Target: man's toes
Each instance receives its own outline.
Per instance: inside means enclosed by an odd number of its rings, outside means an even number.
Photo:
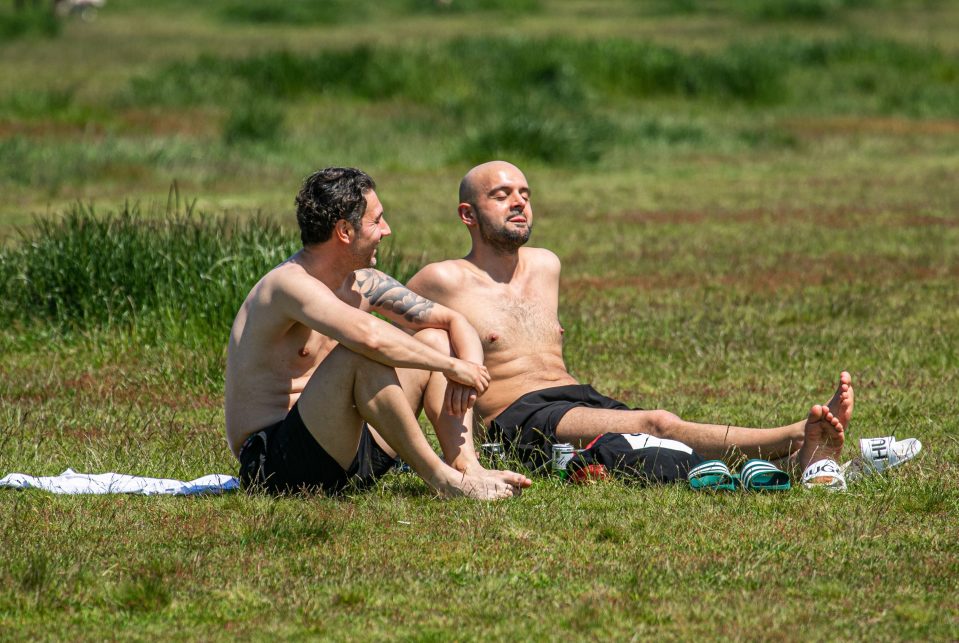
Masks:
[[[809,412],[808,420],[811,422],[816,422],[820,421],[823,417],[825,407],[817,404],[812,406]]]
[[[511,485],[515,487],[520,489],[531,486],[532,483],[531,480],[520,474],[512,473],[507,482]]]

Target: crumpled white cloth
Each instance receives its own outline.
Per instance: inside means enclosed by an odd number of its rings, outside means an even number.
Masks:
[[[19,489],[36,488],[58,494],[116,494],[120,493],[150,495],[193,495],[231,491],[239,488],[239,480],[235,477],[222,474],[211,474],[187,482],[171,479],[141,477],[116,473],[88,474],[78,473],[68,468],[60,476],[35,477],[19,473],[11,473],[0,480],[0,487]]]

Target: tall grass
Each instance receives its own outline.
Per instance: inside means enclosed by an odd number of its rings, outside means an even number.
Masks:
[[[448,162],[471,161],[499,155],[563,165],[591,164],[600,160],[619,131],[607,114],[609,99],[642,99],[660,96],[754,103],[776,102],[784,95],[783,74],[775,58],[756,56],[739,46],[715,54],[687,53],[657,45],[620,40],[583,41],[566,38],[474,38],[455,42],[403,47],[358,46],[350,49],[305,54],[288,51],[269,52],[240,59],[206,55],[191,62],[178,62],[133,80],[122,100],[133,104],[187,106],[199,103],[229,105],[234,111],[224,130],[225,141],[276,138],[276,120],[234,105],[256,105],[260,95],[282,102],[324,94],[367,102],[394,100],[425,106],[451,119],[457,140]]]
[[[120,100],[124,103],[177,106],[254,104],[259,95],[278,101],[296,101],[325,96],[376,104],[386,101],[423,107],[442,116],[452,138],[449,156],[439,162],[462,162],[502,155],[560,165],[588,165],[600,161],[618,139],[648,136],[646,132],[624,132],[625,114],[634,113],[638,104],[659,99],[701,103],[709,110],[720,104],[753,111],[778,105],[843,113],[851,109],[925,117],[952,117],[959,114],[959,57],[938,49],[850,35],[832,39],[799,39],[788,36],[736,43],[715,51],[688,51],[651,43],[620,39],[587,40],[564,37],[481,37],[403,46],[360,45],[352,48],[304,53],[277,51],[240,58],[206,55],[192,61],[173,63],[133,80]],[[254,130],[271,119],[241,115],[227,126],[224,135],[229,142],[244,137],[268,141],[276,129]],[[696,133],[685,132],[678,139],[660,138],[683,143],[696,140]],[[780,140],[764,137],[764,145]],[[747,144],[761,133],[742,139]]]
[[[746,16],[766,20],[795,20],[818,21],[839,17],[842,12],[850,8],[856,8],[873,4],[872,0],[748,0],[741,3],[740,9]]]
[[[74,103],[75,88],[63,88],[51,89],[40,91],[21,91],[13,92],[0,101],[0,114],[17,118],[30,119],[57,119],[70,111]]]
[[[242,102],[231,111],[223,127],[223,140],[228,145],[246,142],[275,142],[280,138],[284,124],[284,116],[282,108],[274,103],[264,100],[251,100]]]
[[[176,62],[148,75],[134,79],[124,99],[129,102],[174,105],[226,102],[251,89],[280,99],[318,93],[337,93],[370,99],[398,97],[421,103],[461,107],[478,102],[487,109],[520,92],[559,100],[580,99],[590,93],[614,89],[635,96],[678,95],[749,101],[779,100],[783,94],[781,79],[785,62],[768,56],[765,48],[758,52],[746,46],[733,46],[715,53],[685,53],[670,47],[624,40],[587,41],[562,37],[540,38],[499,38],[481,37],[446,43],[399,47],[358,46],[347,50],[301,54],[282,50],[239,59],[207,55],[190,62]]]
[[[269,219],[255,218],[244,222],[196,213],[191,206],[144,214],[138,205],[128,205],[119,211],[98,215],[92,206],[76,205],[60,218],[39,218],[33,227],[23,232],[20,242],[0,252],[0,319],[3,323],[42,322],[61,332],[103,329],[130,330],[171,341],[187,341],[192,345],[223,345],[234,316],[250,288],[268,271],[298,249],[297,235]],[[404,280],[413,274],[414,266],[387,251],[380,268]]]
[[[60,35],[62,28],[62,23],[46,3],[31,3],[19,9],[11,9],[8,3],[4,3],[4,7],[0,7],[0,41],[32,36],[51,38]]]
[[[277,24],[294,26],[327,25],[359,22],[374,16],[402,16],[412,14],[453,14],[497,12],[509,15],[532,13],[541,10],[540,0],[321,0],[263,0],[253,3],[236,0],[211,4],[222,20],[233,22]]]
[[[218,15],[226,21],[291,25],[334,24],[360,20],[369,15],[370,6],[361,2],[353,2],[349,0],[326,0],[319,2],[312,0],[259,0],[253,3],[240,0],[234,0],[224,4],[218,8]]]
[[[0,139],[0,185],[10,184],[30,187],[55,193],[65,185],[107,179],[118,176],[128,179],[149,171],[163,173],[170,170],[189,174],[192,180],[201,180],[212,175],[229,171],[229,163],[237,164],[251,161],[245,155],[230,159],[223,146],[181,137],[147,139],[128,137],[86,135],[81,138],[37,138],[21,135]]]
[[[192,62],[177,62],[133,80],[121,100],[133,104],[191,105],[199,103],[226,104],[253,93],[282,100],[320,93],[371,99],[400,98],[422,104],[461,109],[477,106],[487,111],[503,104],[512,107],[518,94],[563,105],[604,96],[652,97],[665,96],[750,103],[781,102],[791,98],[785,75],[800,68],[826,68],[840,74],[852,68],[881,72],[888,77],[947,86],[957,92],[959,58],[938,49],[850,35],[839,39],[799,39],[786,37],[733,44],[717,52],[689,51],[649,43],[612,39],[594,41],[565,38],[476,38],[447,43],[399,47],[358,46],[350,49],[303,54],[280,50],[238,59],[205,54]]]
[[[178,98],[190,101],[217,99],[216,94],[188,93],[198,85],[188,82],[196,76],[217,75],[242,85],[288,98],[317,91],[338,92],[370,99],[393,97],[442,106],[479,102],[486,109],[520,92],[566,104],[598,95],[625,95],[637,98],[669,96],[750,103],[782,102],[790,99],[785,75],[803,67],[817,67],[840,73],[851,67],[881,71],[891,77],[931,84],[948,84],[955,92],[959,73],[959,57],[936,48],[852,35],[835,39],[799,39],[788,36],[733,44],[716,52],[688,51],[650,43],[615,39],[579,40],[562,37],[539,38],[476,38],[435,45],[400,48],[360,46],[350,50],[303,55],[280,52],[236,60],[208,58],[192,63],[180,63],[158,72],[163,90],[173,90],[172,84],[187,92]],[[157,100],[178,99],[176,90],[169,94],[145,96]]]

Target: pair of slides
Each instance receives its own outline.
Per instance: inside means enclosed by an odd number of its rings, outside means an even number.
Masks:
[[[898,441],[892,436],[859,439],[860,455],[842,465],[831,459],[823,459],[810,463],[802,474],[802,483],[805,488],[844,492],[847,488],[847,480],[852,481],[898,466],[912,459],[920,452],[922,445],[918,439],[910,438]],[[687,476],[692,489],[734,490],[740,487],[750,491],[784,491],[790,488],[789,476],[769,461],[754,459],[744,465],[739,475],[732,474],[725,464],[717,460],[706,461],[690,470]]]
[[[789,475],[768,461],[759,459],[751,459],[744,464],[739,474],[733,474],[724,462],[717,460],[708,460],[690,469],[687,478],[692,489],[697,490],[730,491],[741,488],[747,491],[785,491],[790,489],[791,485]]]

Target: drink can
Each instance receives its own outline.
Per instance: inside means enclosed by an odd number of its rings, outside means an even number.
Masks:
[[[502,442],[494,442],[490,443],[485,443],[481,445],[481,450],[487,462],[491,464],[502,462],[505,458],[503,446]]]
[[[554,474],[561,478],[567,478],[566,466],[575,454],[574,446],[569,443],[560,443],[552,445],[552,469]]]

